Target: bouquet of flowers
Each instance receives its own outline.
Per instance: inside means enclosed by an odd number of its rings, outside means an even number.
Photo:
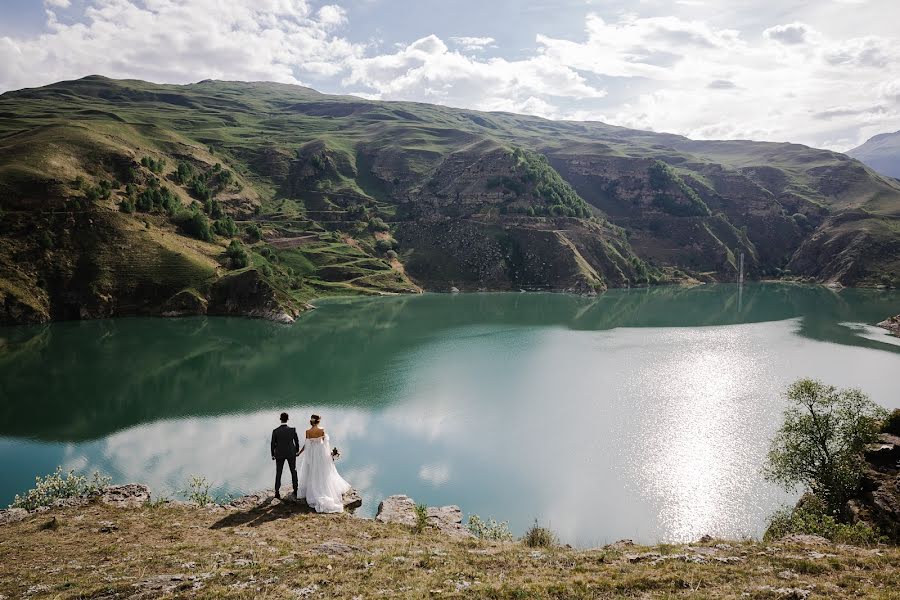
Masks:
[[[334,447],[331,452],[331,456],[333,460],[337,460],[340,458],[341,454],[338,448]]]

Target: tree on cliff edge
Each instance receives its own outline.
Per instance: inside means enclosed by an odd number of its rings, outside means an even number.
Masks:
[[[824,503],[829,513],[839,518],[844,505],[858,485],[862,472],[862,452],[866,444],[874,442],[877,438],[880,423],[886,416],[886,412],[858,389],[841,390],[810,379],[801,379],[790,385],[786,394],[791,406],[784,412],[784,422],[772,442],[764,472],[766,478],[780,484],[789,490],[804,486]]]

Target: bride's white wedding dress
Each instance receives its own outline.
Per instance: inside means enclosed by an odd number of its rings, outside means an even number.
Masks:
[[[338,473],[331,455],[331,446],[327,432],[322,438],[305,438],[305,449],[301,455],[302,461],[299,471],[299,485],[298,498],[305,498],[308,505],[318,513],[332,513],[343,512],[343,494],[349,490],[351,486]]]

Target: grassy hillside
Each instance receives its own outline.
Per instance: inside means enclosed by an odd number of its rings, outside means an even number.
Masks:
[[[457,541],[429,527],[417,535],[410,526],[359,519],[348,515],[300,515],[277,503],[239,512],[148,504],[144,508],[118,509],[95,503],[85,507],[59,509],[0,527],[0,593],[12,597],[47,598],[185,597],[202,598],[430,598],[554,599],[559,598],[749,598],[753,600],[799,598],[895,598],[900,581],[900,551],[895,547],[856,547],[798,539],[773,542],[706,540],[692,544],[668,544],[646,547],[625,542],[584,550],[560,546],[530,548],[520,542]]]
[[[376,102],[281,84],[206,81],[182,87],[93,77],[0,95],[0,321],[13,322],[126,314],[250,314],[284,320],[296,315],[310,298],[326,295],[400,293],[431,289],[552,289],[590,292],[612,286],[644,285],[688,276],[731,281],[743,252],[750,278],[781,276],[864,285],[899,285],[900,182],[881,176],[843,155],[796,145],[747,142],[695,142],[679,136],[636,131],[595,123],[556,122],[521,115],[476,112],[407,102]],[[247,270],[253,275],[223,280],[226,274]]]

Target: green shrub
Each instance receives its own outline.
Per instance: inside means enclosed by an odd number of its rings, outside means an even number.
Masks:
[[[377,231],[382,232],[387,231],[391,228],[380,218],[376,217],[369,221],[368,226],[373,231]]]
[[[203,507],[208,504],[215,503],[215,498],[209,492],[212,484],[203,476],[192,475],[189,481],[187,490],[182,490],[189,500]]]
[[[212,241],[213,237],[212,231],[207,217],[201,212],[197,210],[191,210],[189,211],[183,211],[177,214],[174,218],[175,223],[188,235],[204,241]]]
[[[248,240],[252,243],[256,242],[261,240],[263,236],[262,230],[258,223],[252,223],[246,226],[245,230]]]
[[[522,539],[522,542],[528,547],[553,547],[556,543],[556,539],[554,534],[549,529],[539,526],[538,522],[535,520],[534,524],[528,529]]]
[[[487,521],[482,520],[477,514],[473,514],[468,518],[467,528],[476,538],[484,540],[495,541],[511,541],[513,538],[508,526],[508,522],[504,521],[498,523],[492,518]]]
[[[231,268],[238,269],[247,267],[249,264],[249,255],[243,245],[237,240],[232,240],[225,252],[226,257],[229,259]]]
[[[186,185],[195,177],[195,171],[192,165],[183,161],[179,161],[174,175],[175,181],[181,185]]]
[[[827,514],[827,507],[820,499],[810,494],[804,497],[795,509],[786,508],[776,512],[770,519],[767,529],[764,535],[764,541],[774,541],[792,534],[804,534],[821,536],[835,542],[860,545],[874,544],[880,541],[880,536],[868,524],[861,522],[849,524],[839,522],[834,516]]]
[[[119,211],[125,213],[130,214],[135,211],[135,203],[130,198],[126,198],[121,200],[119,204]]]
[[[54,473],[42,477],[38,475],[35,479],[35,486],[22,496],[16,495],[10,508],[23,508],[27,510],[32,510],[44,506],[49,506],[57,500],[90,496],[97,494],[110,483],[110,478],[102,475],[98,472],[94,472],[90,480],[72,470],[64,474],[61,467],[57,467]]]
[[[233,219],[229,215],[223,219],[218,220],[213,223],[213,229],[216,234],[225,237],[233,237],[237,235],[238,229]]]
[[[413,528],[414,532],[418,534],[422,533],[427,526],[427,506],[423,504],[416,504],[415,509],[416,522]]]
[[[877,439],[882,420],[886,417],[886,411],[874,403],[861,391],[854,389],[841,390],[810,379],[801,379],[790,385],[786,394],[791,404],[784,414],[784,422],[771,443],[764,472],[765,477],[789,490],[804,486],[814,495],[823,501],[829,514],[840,516],[841,511],[860,481],[864,465],[862,454],[864,447]]]

